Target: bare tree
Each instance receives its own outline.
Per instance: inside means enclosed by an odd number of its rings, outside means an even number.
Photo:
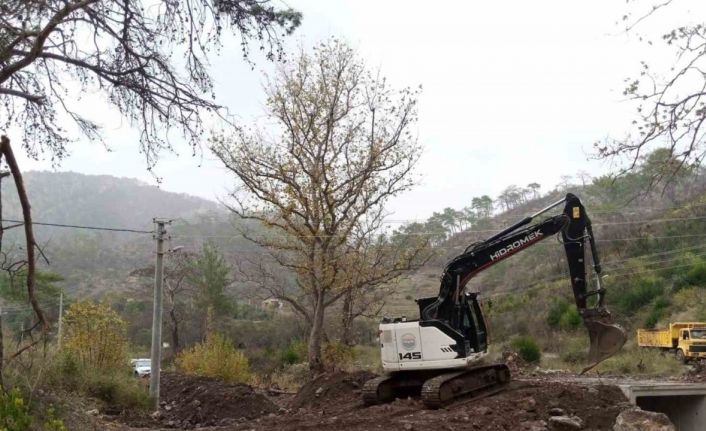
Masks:
[[[209,52],[219,47],[222,34],[230,30],[240,36],[244,54],[247,58],[250,41],[256,40],[271,59],[281,55],[280,37],[298,26],[302,15],[289,9],[276,9],[266,0],[157,0],[153,2],[137,0],[4,0],[0,4],[0,112],[5,128],[16,125],[25,131],[22,144],[30,155],[37,157],[40,152],[48,152],[51,157],[59,159],[67,153],[66,144],[72,137],[64,125],[65,114],[75,122],[83,136],[93,140],[101,140],[100,126],[93,119],[84,117],[76,110],[77,94],[99,90],[114,108],[140,130],[140,144],[149,166],[153,165],[160,150],[172,148],[170,137],[176,128],[195,149],[202,138],[204,114],[220,109],[213,99],[213,82],[207,68]]]
[[[625,139],[609,139],[595,144],[598,156],[602,158],[628,158],[629,162],[619,173],[624,173],[637,169],[641,158],[658,146],[669,148],[671,159],[676,159],[680,163],[667,165],[653,180],[651,186],[662,180],[671,181],[676,173],[684,167],[700,164],[706,155],[706,144],[704,124],[706,120],[706,35],[706,22],[702,21],[677,27],[662,35],[659,40],[674,50],[675,58],[668,70],[655,69],[646,61],[641,62],[640,71],[636,76],[626,79],[626,87],[623,93],[637,103],[637,112],[631,130]],[[672,0],[668,0],[657,3],[647,2],[632,2],[634,12],[625,15],[626,31],[633,31],[646,20],[659,20],[662,8],[676,6]],[[653,38],[648,36],[644,40],[652,45]],[[692,14],[689,19],[700,19]],[[644,11],[639,7],[647,7]]]
[[[268,120],[279,127],[278,134],[271,136],[262,131],[237,130],[234,135],[214,138],[212,149],[224,164],[242,183],[242,190],[233,194],[235,201],[231,208],[238,216],[259,221],[269,229],[265,235],[254,236],[245,232],[246,237],[266,248],[279,263],[296,274],[296,284],[304,300],[283,293],[279,299],[288,303],[310,323],[308,357],[311,370],[322,370],[321,347],[325,310],[345,294],[348,273],[345,266],[359,252],[354,240],[379,232],[382,227],[385,203],[391,198],[411,188],[414,183],[411,173],[421,151],[410,128],[416,121],[416,90],[393,91],[384,79],[369,72],[353,50],[342,42],[331,40],[318,46],[310,54],[302,50],[296,59],[280,67],[276,75],[266,84]],[[379,274],[363,275],[362,285],[372,282]],[[399,266],[392,264],[387,271],[396,272]],[[385,261],[393,262],[393,255]]]
[[[426,236],[412,235],[396,232],[389,238],[385,235],[375,235],[374,231],[361,231],[351,243],[351,252],[346,255],[347,260],[340,265],[343,273],[340,289],[344,291],[341,313],[341,342],[347,345],[352,345],[354,341],[352,331],[354,320],[360,317],[377,317],[385,304],[385,299],[396,290],[399,277],[423,266],[433,255],[430,246],[430,238]]]

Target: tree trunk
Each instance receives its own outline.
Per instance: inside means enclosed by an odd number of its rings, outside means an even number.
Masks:
[[[353,321],[352,314],[352,289],[348,290],[344,296],[344,300],[342,308],[342,318],[341,322],[342,326],[341,342],[345,345],[349,346],[353,345],[352,334],[352,325]]]
[[[203,340],[205,341],[212,332],[213,330],[213,319],[214,311],[212,305],[208,305],[206,309],[204,320],[204,327]]]
[[[172,348],[175,355],[180,351],[179,330],[179,324],[178,319],[176,315],[176,311],[174,307],[172,307],[169,312],[170,317],[172,325],[171,337],[172,339]]]
[[[324,369],[321,352],[323,333],[323,328],[325,304],[323,292],[319,292],[317,295],[309,338],[308,347],[308,356],[309,368],[312,373],[321,373]]]

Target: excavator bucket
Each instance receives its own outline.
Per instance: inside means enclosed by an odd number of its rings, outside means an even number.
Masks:
[[[609,313],[605,310],[601,310],[602,312],[592,315],[584,315],[584,323],[588,331],[590,340],[590,344],[588,356],[590,364],[582,370],[581,375],[596,366],[601,362],[617,353],[622,347],[627,339],[625,331],[618,324],[614,323]]]

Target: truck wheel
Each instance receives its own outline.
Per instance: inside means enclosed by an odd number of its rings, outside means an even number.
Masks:
[[[684,364],[686,364],[688,361],[682,349],[678,349],[676,353],[676,359],[680,362]]]

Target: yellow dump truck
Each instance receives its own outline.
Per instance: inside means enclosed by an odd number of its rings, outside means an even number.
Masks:
[[[662,329],[638,329],[637,334],[638,346],[643,347],[658,348],[663,350],[675,352],[676,358],[685,363],[691,360],[702,359],[706,359],[706,322],[677,322],[675,323],[670,323],[668,328]]]

